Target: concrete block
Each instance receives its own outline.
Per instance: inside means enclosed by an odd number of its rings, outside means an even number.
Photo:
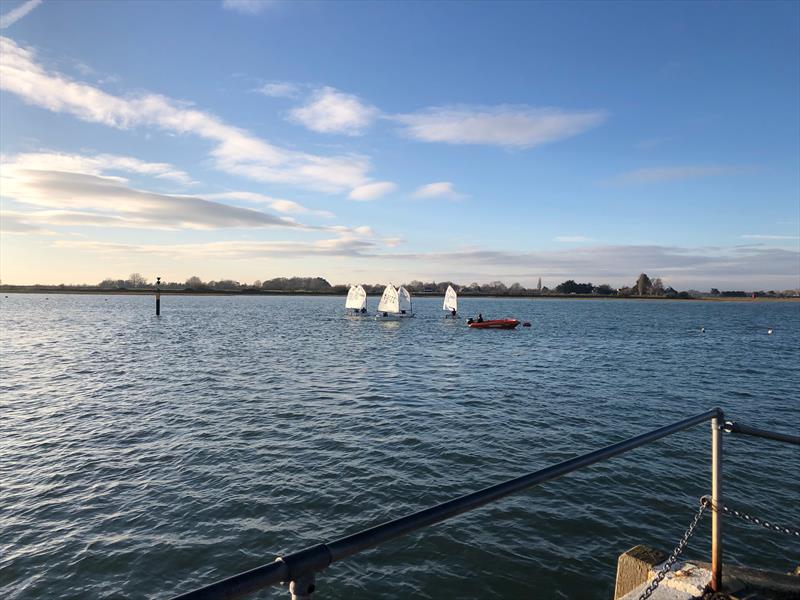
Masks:
[[[666,560],[667,555],[660,551],[645,545],[638,545],[623,553],[618,560],[614,600],[619,600],[633,589],[648,581],[648,577],[651,569]]]

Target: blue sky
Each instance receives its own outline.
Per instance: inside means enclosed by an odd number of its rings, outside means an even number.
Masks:
[[[715,3],[455,3],[205,1],[201,2],[3,2],[0,101],[1,200],[0,273],[4,282],[91,282],[139,271],[149,277],[256,280],[283,275],[321,275],[336,283],[443,279],[555,284],[567,278],[629,285],[641,270],[679,288],[800,288],[800,5],[791,2]]]

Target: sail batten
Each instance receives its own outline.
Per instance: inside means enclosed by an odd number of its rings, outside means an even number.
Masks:
[[[458,311],[457,304],[457,294],[452,286],[448,286],[445,296],[443,306],[443,310],[450,311]]]

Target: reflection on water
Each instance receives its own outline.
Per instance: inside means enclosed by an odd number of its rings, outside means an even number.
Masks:
[[[0,593],[4,598],[164,597],[271,560],[276,554],[335,537],[605,445],[718,404],[742,421],[782,431],[798,431],[800,308],[799,304],[461,299],[461,313],[531,320],[533,328],[513,331],[477,331],[443,317],[440,300],[415,300],[416,319],[388,322],[345,317],[342,298],[222,297],[162,297],[162,318],[154,318],[152,297],[11,295],[1,300],[0,467]],[[610,598],[617,555],[639,542],[671,550],[709,485],[709,430],[704,425],[332,566],[317,581],[326,598],[381,597],[453,598]],[[800,461],[794,447],[726,435],[725,491],[731,503],[779,522],[797,523]],[[726,533],[729,560],[782,570],[792,569],[800,548],[793,539],[729,521]],[[690,543],[688,556],[707,556],[708,521]],[[285,597],[286,590],[273,590],[267,597]]]

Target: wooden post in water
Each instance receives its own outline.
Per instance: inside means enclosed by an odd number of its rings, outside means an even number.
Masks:
[[[156,288],[156,296],[155,294],[156,302],[156,316],[160,316],[160,277],[157,277]]]

